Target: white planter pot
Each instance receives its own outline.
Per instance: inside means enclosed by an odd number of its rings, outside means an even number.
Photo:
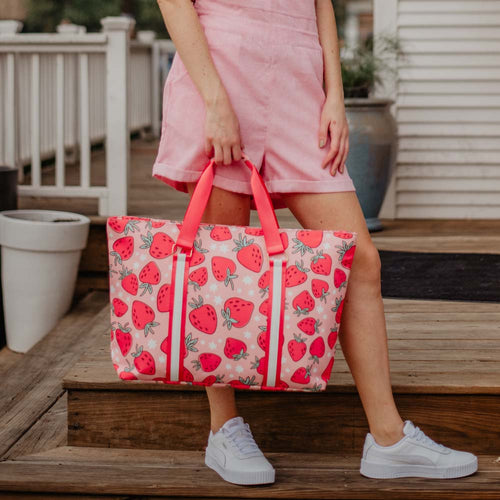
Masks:
[[[48,333],[69,309],[72,302],[82,249],[86,247],[90,223],[90,219],[77,213],[45,210],[8,210],[0,212],[1,271],[7,346],[13,351],[25,353]]]

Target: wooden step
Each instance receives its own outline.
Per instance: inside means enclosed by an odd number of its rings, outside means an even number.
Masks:
[[[63,446],[46,451],[0,462],[0,491],[16,491],[55,494],[78,495],[122,495],[132,498],[228,498],[232,499],[251,498],[326,499],[468,499],[491,499],[500,497],[500,462],[496,456],[479,456],[479,472],[469,477],[452,480],[432,480],[420,478],[408,478],[393,480],[376,480],[365,478],[359,474],[359,456],[318,453],[266,453],[267,458],[277,470],[275,483],[268,485],[248,486],[234,485],[223,480],[212,470],[204,464],[204,451],[154,450],[136,450],[132,453],[127,449],[94,448]]]
[[[395,398],[402,416],[412,420],[436,440],[450,446],[480,454],[497,454],[500,440],[500,427],[497,423],[500,407],[500,304],[384,299]],[[204,387],[187,385],[177,386],[157,382],[121,381],[114,370],[109,353],[109,323],[102,319],[102,332],[98,341],[63,378],[63,386],[68,392],[68,446],[98,446],[114,448],[200,450],[204,448],[209,429],[209,406]],[[362,407],[349,371],[339,347],[331,380],[324,393],[303,393],[236,390],[239,413],[249,422],[259,445],[265,452],[284,452],[359,453],[368,428]]]

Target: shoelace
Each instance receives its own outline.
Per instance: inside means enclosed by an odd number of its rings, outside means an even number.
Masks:
[[[247,455],[259,451],[259,448],[255,442],[251,431],[248,423],[245,423],[243,427],[240,426],[231,431],[228,431],[227,428],[222,428],[223,432],[227,437],[242,453]]]
[[[431,446],[433,446],[442,451],[443,451],[447,448],[445,446],[439,443],[437,443],[424,433],[419,427],[415,427],[413,433],[408,436],[418,441],[422,442]]]

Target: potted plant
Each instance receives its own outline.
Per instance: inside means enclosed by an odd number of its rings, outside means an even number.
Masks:
[[[354,50],[344,48],[341,57],[341,66],[346,114],[349,126],[349,152],[347,161],[348,169],[356,188],[357,195],[370,231],[382,230],[382,225],[378,217],[396,162],[398,137],[396,122],[390,111],[390,107],[394,100],[387,98],[379,98],[371,97],[376,83],[382,83],[382,74],[394,75],[396,71],[390,61],[397,57],[404,55],[397,36],[387,35],[379,35],[375,41],[372,36]],[[374,41],[378,50],[374,51]]]

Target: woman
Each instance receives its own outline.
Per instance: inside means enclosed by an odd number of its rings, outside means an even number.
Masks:
[[[242,148],[260,171],[276,208],[288,207],[303,227],[311,229],[340,228],[358,233],[357,248],[352,266],[339,335],[342,348],[357,387],[371,429],[366,438],[360,470],[364,476],[380,478],[410,476],[457,478],[477,471],[477,459],[473,454],[451,450],[435,443],[409,421],[403,422],[394,403],[390,381],[385,319],[381,292],[379,254],[370,237],[354,186],[345,166],[349,143],[343,96],[335,18],[331,0],[244,0],[158,0],[165,23],[177,50],[165,87],[162,136],[152,175],[181,191],[192,193],[203,166],[213,155],[216,165],[213,190],[204,215],[204,222],[248,226],[250,210],[255,207],[251,194],[248,170],[240,164]],[[211,411],[211,426],[204,462],[226,480],[238,484],[258,484],[274,482],[275,472],[255,442],[248,424],[239,416],[232,387],[206,387]]]

